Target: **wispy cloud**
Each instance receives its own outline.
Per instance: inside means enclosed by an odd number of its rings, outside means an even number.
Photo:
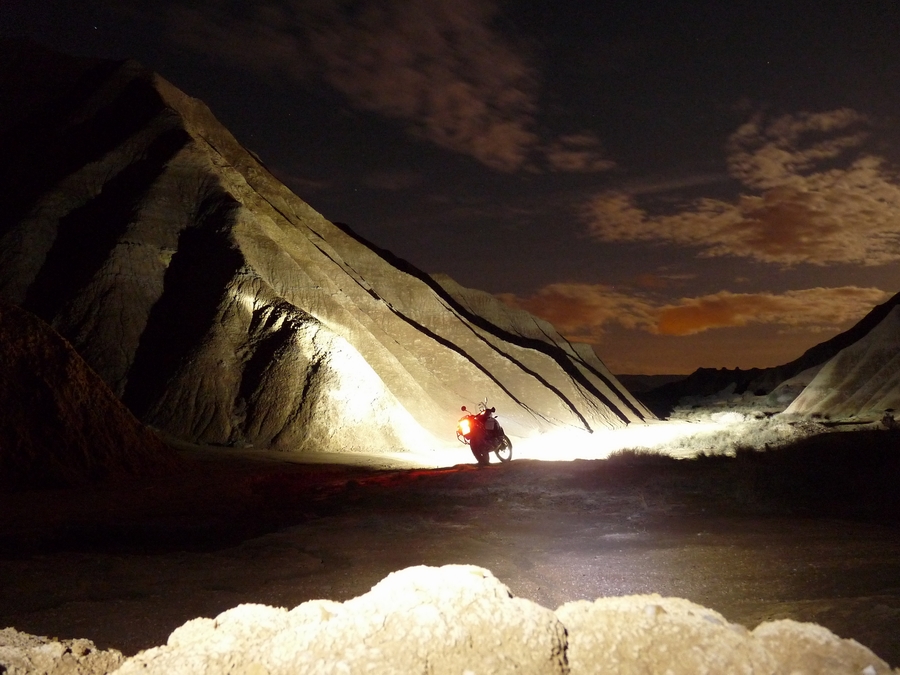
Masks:
[[[601,335],[604,326],[610,323],[617,323],[629,328],[635,328],[652,332],[656,323],[654,304],[643,297],[620,292],[611,286],[574,283],[554,283],[542,288],[532,296],[523,298],[512,294],[500,294],[500,298],[512,306],[524,309],[548,321],[564,334],[589,341],[584,335]]]
[[[803,289],[777,294],[769,293],[739,294],[726,291],[698,297],[686,297],[673,302],[659,302],[648,296],[623,293],[609,286],[567,283],[547,285],[529,298],[505,294],[500,296],[507,304],[527,310],[553,323],[561,332],[572,338],[597,343],[609,325],[614,324],[659,335],[681,336],[695,334],[716,328],[741,327],[753,324],[774,324],[788,329],[823,330],[837,330],[848,322],[861,318],[877,304],[885,300],[888,294],[877,288],[844,287]]]
[[[495,0],[364,0],[352,3],[341,0],[270,0],[241,6],[223,0],[173,1],[169,9],[169,37],[183,47],[262,73],[272,73],[298,80],[317,77],[344,95],[352,106],[405,122],[412,135],[454,152],[467,155],[496,170],[510,172],[522,169],[584,172],[605,170],[614,165],[603,153],[598,139],[589,133],[562,136],[546,141],[537,130],[539,76],[527,54],[493,28],[500,11]]]
[[[868,137],[869,118],[853,110],[844,108],[827,112],[817,113],[802,112],[795,115],[784,115],[768,121],[759,113],[732,134],[727,144],[729,173],[749,187],[765,190],[794,186],[797,190],[810,187],[803,172],[815,173],[814,169],[823,162],[839,158],[845,153],[859,147]]]
[[[636,194],[623,191],[606,192],[590,199],[582,213],[592,234],[602,241],[636,241],[659,242],[696,247],[705,256],[739,256],[782,265],[847,263],[878,265],[900,260],[900,180],[881,157],[861,153],[861,147],[868,136],[868,119],[853,110],[841,109],[825,113],[784,116],[767,122],[759,115],[737,130],[727,144],[729,172],[747,191],[734,201],[709,198],[695,199],[675,213],[652,214],[640,206]]]
[[[234,6],[225,0],[201,0],[190,3],[172,2],[164,6],[168,29],[167,37],[181,47],[225,61],[250,71],[275,74],[303,80],[314,72],[317,60],[303,34],[297,27],[298,16],[294,7],[287,3],[269,2],[252,3],[239,12],[235,12]]]
[[[525,164],[529,150],[539,142],[533,128],[535,73],[521,54],[508,45],[490,26],[498,11],[493,3],[482,0],[461,0],[451,3],[435,0],[365,2],[351,17],[345,11],[310,35],[315,51],[321,58],[326,80],[362,108],[410,122],[412,132],[444,148],[470,155],[487,165],[507,172]]]
[[[643,273],[635,277],[632,281],[633,285],[641,289],[657,291],[680,285],[689,280],[696,278],[696,274],[665,274]]]
[[[671,192],[690,188],[694,188],[728,182],[733,179],[724,171],[720,173],[705,173],[674,177],[662,178],[658,177],[640,178],[629,183],[623,191],[632,196],[640,196]]]
[[[543,150],[547,164],[552,171],[586,173],[602,172],[615,168],[616,163],[605,156],[600,139],[593,134],[583,133],[584,134],[565,135],[560,137],[546,146]]]
[[[885,300],[888,294],[877,288],[852,287],[817,288],[788,291],[782,294],[739,294],[726,291],[695,298],[685,298],[674,304],[668,304],[657,308],[655,332],[665,335],[690,335],[716,328],[746,326],[750,324],[776,324],[789,328],[800,328],[818,330],[835,330],[850,321],[861,318],[877,304]]]

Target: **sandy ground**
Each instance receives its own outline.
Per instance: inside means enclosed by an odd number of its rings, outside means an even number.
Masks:
[[[465,448],[392,456],[316,457],[317,463],[286,462],[284,454],[248,459],[239,451],[185,451],[183,471],[156,482],[128,481],[74,489],[0,494],[0,625],[59,638],[85,637],[130,654],[165,641],[170,631],[192,617],[213,615],[245,601],[290,607],[313,598],[347,599],[363,593],[391,571],[418,564],[472,563],[489,568],[517,594],[552,608],[573,599],[652,592],[688,598],[722,612],[729,619],[753,627],[762,620],[786,617],[821,623],[844,637],[853,637],[896,666],[900,660],[900,530],[891,522],[765,512],[731,512],[678,477],[664,483],[596,458],[546,462],[527,458],[528,443],[518,443],[515,461],[477,469]],[[608,453],[617,445],[608,437],[601,447],[570,448],[571,453]]]

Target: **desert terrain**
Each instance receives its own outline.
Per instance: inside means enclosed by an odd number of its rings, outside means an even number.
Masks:
[[[750,628],[777,618],[814,622],[900,666],[900,436],[889,414],[900,407],[900,293],[876,306],[854,326],[778,367],[744,369],[706,368],[636,396],[586,343],[574,342],[542,318],[442,274],[428,274],[341,223],[330,221],[288,188],[201,103],[138,62],[75,58],[16,41],[0,44],[6,66],[0,134],[7,170],[0,184],[0,456],[0,625],[38,636],[87,639],[130,655],[165,642],[173,630],[196,617],[213,617],[244,602],[291,608],[313,599],[345,601],[366,593],[388,574],[414,566],[473,565],[490,570],[513,594],[552,609],[571,601],[649,593],[688,599]],[[492,406],[514,444],[513,462],[480,467],[452,434],[461,407]]]
[[[869,425],[853,431],[824,430],[767,451],[747,447],[719,455],[712,446],[685,459],[690,443],[711,443],[712,434],[667,441],[679,459],[666,454],[666,446],[650,451],[614,450],[609,458],[560,461],[516,458],[510,463],[479,468],[462,445],[454,455],[423,456],[356,456],[352,463],[321,455],[316,462],[228,451],[180,450],[181,468],[166,478],[117,480],[87,486],[6,493],[0,520],[0,625],[39,635],[86,638],[129,655],[164,642],[172,630],[193,617],[214,615],[243,602],[292,607],[316,597],[343,601],[366,592],[388,573],[414,565],[475,564],[489,569],[517,595],[551,608],[571,600],[654,592],[688,599],[721,612],[727,619],[752,628],[764,620],[784,618],[820,623],[840,636],[856,639],[894,666],[900,663],[900,571],[899,500],[893,488],[900,466],[900,435]]]

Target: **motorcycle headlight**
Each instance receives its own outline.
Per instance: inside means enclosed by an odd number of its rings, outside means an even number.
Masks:
[[[467,436],[471,432],[470,422],[468,418],[463,418],[459,423],[458,427],[460,432],[463,436]]]

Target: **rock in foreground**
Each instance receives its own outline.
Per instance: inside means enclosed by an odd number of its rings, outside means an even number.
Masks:
[[[567,654],[572,674],[604,672],[623,674],[666,673],[685,675],[700,673],[740,673],[750,675],[774,673],[789,675],[873,675],[891,672],[889,666],[868,649],[853,640],[844,640],[819,625],[786,620],[762,623],[751,632],[741,625],[730,623],[719,613],[683,599],[648,595],[640,596],[601,598],[594,602],[581,601],[565,604],[555,614],[565,625],[569,636]]]
[[[255,673],[272,675],[302,673],[499,673],[570,674],[603,673],[694,675],[701,673],[760,675],[782,674],[879,675],[892,672],[886,663],[856,641],[841,639],[820,626],[784,620],[764,623],[752,631],[729,622],[716,612],[682,599],[647,595],[572,602],[553,612],[527,600],[517,598],[487,570],[468,565],[450,565],[439,568],[413,567],[389,575],[366,594],[343,603],[321,600],[306,602],[291,610],[260,605],[240,605],[214,618],[193,619],[171,633],[167,644],[137,654],[116,671],[120,675]]]
[[[123,655],[116,650],[98,650],[92,641],[81,639],[60,641],[24,634],[10,628],[0,629],[0,671],[6,675],[99,675],[115,671],[124,661]]]
[[[290,611],[255,605],[242,605],[211,619],[195,619],[173,632],[166,646],[139,653],[119,671],[121,675],[184,672],[207,673],[235,672],[310,673],[318,672],[441,673],[486,672],[565,673],[565,631],[553,612],[525,599],[512,598],[507,588],[486,570],[472,566],[449,566],[440,568],[414,567],[389,575],[366,594],[341,604],[323,600],[305,603]]]

